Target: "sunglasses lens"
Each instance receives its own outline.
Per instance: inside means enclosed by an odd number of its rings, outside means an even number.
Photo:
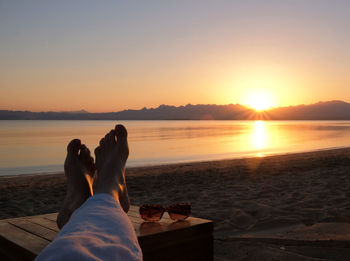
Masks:
[[[158,221],[161,219],[164,212],[164,208],[160,206],[156,205],[144,205],[140,207],[139,211],[141,218],[147,221],[153,222],[154,221]]]
[[[171,219],[176,220],[183,220],[190,216],[191,210],[191,205],[186,203],[180,203],[182,204],[177,204],[173,205],[168,208],[168,212]]]

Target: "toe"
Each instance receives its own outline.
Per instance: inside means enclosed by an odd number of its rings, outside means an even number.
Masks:
[[[90,157],[87,162],[88,169],[88,173],[90,176],[90,177],[94,178],[95,173],[96,169],[96,165],[93,158],[91,157]]]
[[[81,147],[79,157],[80,162],[82,163],[85,169],[90,176],[93,177],[94,173],[96,169],[95,165],[94,160],[91,156],[90,150],[87,148],[85,144],[82,144]]]
[[[90,152],[86,145],[84,144],[82,144],[80,150],[81,148],[81,153],[84,154],[90,154]]]
[[[106,136],[105,139],[109,146],[110,145],[114,144],[116,143],[115,138],[115,130],[111,130]]]
[[[101,145],[99,146],[104,146],[105,140],[105,138],[102,138],[99,143]]]
[[[91,156],[88,160],[88,167],[89,165],[88,169],[92,171],[90,172],[94,172],[95,168],[95,165],[94,160]]]
[[[117,125],[116,124],[115,131],[117,138],[117,145],[120,150],[122,153],[122,158],[123,156],[125,161],[126,160],[129,154],[128,144],[127,139],[127,132],[126,128],[122,125]]]
[[[94,152],[96,161],[96,165],[97,165],[99,166],[101,158],[101,147],[99,146],[96,148],[95,148]]]
[[[118,138],[119,140],[119,138],[124,139],[126,140],[127,138],[127,131],[125,127],[123,125],[119,124],[115,126],[115,131],[116,135]]]
[[[99,145],[98,147],[96,147],[94,151],[95,157],[96,158],[98,158],[100,156],[101,148]]]
[[[76,155],[77,157],[80,147],[81,149],[81,141],[78,139],[74,139],[68,144],[67,149],[68,155]]]
[[[105,145],[109,145],[110,143],[111,137],[110,139],[110,134],[112,132],[107,133],[103,139],[104,139],[104,143]]]
[[[80,150],[80,155],[79,153],[80,158],[84,160],[85,162],[89,160],[90,156],[90,151],[86,146],[85,144],[82,144]]]

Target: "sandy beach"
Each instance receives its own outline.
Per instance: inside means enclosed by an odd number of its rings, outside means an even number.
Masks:
[[[350,148],[256,158],[204,162],[135,168],[127,168],[126,173],[131,202],[134,206],[146,203],[156,203],[167,205],[178,202],[192,202],[192,216],[209,219],[215,222],[214,240],[216,257],[232,260],[252,260],[252,253],[261,253],[259,260],[329,260],[327,259],[316,259],[298,254],[298,257],[282,254],[282,250],[264,244],[237,242],[229,241],[233,234],[256,229],[266,229],[280,226],[298,224],[312,225],[318,222],[350,222]],[[0,178],[0,219],[57,212],[65,194],[65,179],[63,173],[47,175],[30,175]],[[270,259],[265,256],[273,257],[276,259]]]

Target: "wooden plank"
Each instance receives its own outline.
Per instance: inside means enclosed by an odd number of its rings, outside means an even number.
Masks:
[[[143,222],[141,223],[133,223],[134,228],[137,236],[139,237],[142,236],[146,236],[154,234],[166,232],[170,229],[168,229],[168,224],[163,222]]]
[[[40,215],[42,217],[50,220],[56,222],[58,213],[52,213],[48,214]]]
[[[141,218],[140,216],[139,213],[129,211],[127,214],[129,217],[134,217],[142,219]]]
[[[137,212],[138,214],[139,210],[139,206],[131,205],[129,209],[129,211]]]
[[[149,223],[158,224],[166,225],[175,223],[175,221],[174,220],[162,218],[160,221],[156,222],[148,222],[144,220],[139,217],[137,217],[129,216],[130,221],[133,223],[140,225],[144,223],[148,223],[149,225]]]
[[[49,241],[52,241],[55,237],[57,233],[57,232],[37,224],[30,222],[27,220],[16,220],[12,221],[9,221],[9,224],[11,224],[30,233],[38,236]]]
[[[0,243],[1,252],[5,252],[10,253],[13,258],[17,260],[33,260],[46,246],[49,242],[48,240],[41,238],[6,222],[1,222],[0,225],[1,234],[0,235]]]
[[[45,218],[40,216],[34,216],[32,217],[28,217],[28,221],[42,226],[57,232],[59,232],[59,228],[57,226],[56,222]]]
[[[139,225],[143,223],[144,221],[138,218],[133,217],[129,217],[130,220],[132,224],[134,224]]]
[[[151,235],[165,232],[169,231],[169,232],[173,231],[186,229],[192,227],[196,227],[200,226],[199,230],[200,229],[203,229],[205,231],[212,231],[213,223],[207,220],[203,220],[195,218],[189,217],[189,218],[183,221],[181,221],[175,222],[171,220],[168,222],[145,222],[141,223],[138,227],[137,224],[134,225],[135,231],[138,237],[147,236]]]
[[[130,209],[127,214],[128,214],[128,216],[140,217],[139,211],[138,210],[134,210]]]
[[[160,222],[145,222],[140,217],[137,206],[131,206],[128,215],[133,225],[143,252],[145,260],[165,260],[169,261],[176,260],[213,260],[213,235],[213,223],[210,221],[193,217],[190,217],[184,221],[175,222],[165,213]],[[4,228],[0,227],[2,237],[0,237],[2,245],[7,246],[6,250],[12,252],[16,255],[22,255],[26,258],[33,259],[56,235],[59,230],[56,224],[57,213],[27,217],[9,219],[0,221]],[[7,231],[12,231],[9,236]],[[0,246],[0,253],[3,247],[4,246]],[[19,260],[24,258],[15,258]]]

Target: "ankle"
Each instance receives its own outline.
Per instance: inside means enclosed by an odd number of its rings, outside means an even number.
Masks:
[[[100,194],[107,194],[111,196],[120,204],[120,194],[118,189],[112,188],[98,188],[100,189],[95,189],[95,193],[94,193],[95,195]]]

